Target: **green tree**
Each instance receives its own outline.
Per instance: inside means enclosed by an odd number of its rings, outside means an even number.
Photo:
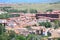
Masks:
[[[9,37],[6,35],[0,35],[0,40],[9,40],[7,38]]]
[[[21,11],[24,13],[27,13],[28,12],[26,8],[25,10]]]
[[[30,13],[37,13],[37,10],[34,9],[30,9]]]
[[[16,40],[26,40],[26,37],[22,35],[18,35],[17,37],[16,35]]]
[[[5,14],[0,14],[0,19],[4,19],[9,17],[9,14],[7,13],[3,13]]]
[[[26,37],[27,39],[25,40],[40,40],[41,38],[41,36],[39,35],[30,34]]]
[[[16,37],[14,36],[16,35],[14,31],[10,30],[8,33],[8,40],[10,40]]]
[[[52,12],[53,10],[54,9],[50,9],[46,10],[46,12]]]
[[[0,14],[0,19],[3,19],[15,17],[19,17],[21,15],[17,14],[13,14],[5,13],[4,14]]]
[[[15,32],[13,31],[9,31],[7,34],[4,24],[1,24],[0,22],[0,40],[10,40],[15,37]]]
[[[57,29],[55,28],[59,28],[60,22],[59,24],[60,21],[59,20],[56,20],[54,21],[55,27],[53,28]]]
[[[7,34],[5,34],[5,28],[4,24],[1,24],[0,22],[0,40],[7,40],[8,36],[7,38]]]
[[[0,35],[4,33],[5,32],[5,28],[4,24],[1,24],[0,22]]]
[[[60,38],[57,38],[57,40],[60,40]]]
[[[52,13],[53,9],[50,9],[46,10],[46,12],[48,12]]]
[[[46,22],[45,25],[46,28],[50,28],[51,27],[51,23],[50,22]]]
[[[50,28],[52,26],[50,22],[42,22],[38,24],[41,26],[45,26],[46,28]]]

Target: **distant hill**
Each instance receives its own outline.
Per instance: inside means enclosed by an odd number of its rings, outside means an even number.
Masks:
[[[56,2],[50,4],[60,4],[60,1]]]
[[[28,10],[31,9],[35,9],[39,11],[46,11],[47,9],[60,10],[60,3],[52,4],[46,4],[48,3],[44,4],[29,4],[23,3],[21,4],[0,4],[0,7],[6,7],[7,6],[8,7],[9,6],[15,9],[21,10],[28,9]]]

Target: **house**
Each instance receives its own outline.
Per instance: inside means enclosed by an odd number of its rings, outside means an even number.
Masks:
[[[39,19],[37,19],[37,22],[50,22],[50,18],[49,20],[50,17],[39,16]]]
[[[52,30],[51,31],[51,35],[52,36],[48,37],[48,39],[53,40],[60,38],[60,28]]]
[[[51,13],[59,14],[60,12],[60,10],[55,10]]]
[[[43,31],[45,31],[47,29],[43,26],[31,26],[32,31],[30,32],[34,32],[34,33],[39,35],[43,35]]]
[[[5,19],[0,19],[0,23],[3,24],[4,24],[5,27],[7,23],[7,20]]]
[[[0,19],[0,23],[7,23],[7,20],[5,19]]]
[[[27,36],[28,36],[29,32],[27,29],[28,28],[15,28],[14,30],[16,33],[21,34]]]

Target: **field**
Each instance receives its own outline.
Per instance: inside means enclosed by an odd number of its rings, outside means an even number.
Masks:
[[[24,4],[6,4],[2,5],[3,6],[10,6],[15,9],[21,10],[28,9],[28,10],[31,9],[35,9],[39,11],[45,11],[49,9],[58,10],[60,10],[60,3],[58,4],[28,4],[24,3],[26,4],[22,3]],[[1,5],[0,6],[1,8]]]

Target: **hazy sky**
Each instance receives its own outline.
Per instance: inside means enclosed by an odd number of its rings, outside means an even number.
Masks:
[[[60,1],[60,0],[0,0],[0,3],[48,3]]]

